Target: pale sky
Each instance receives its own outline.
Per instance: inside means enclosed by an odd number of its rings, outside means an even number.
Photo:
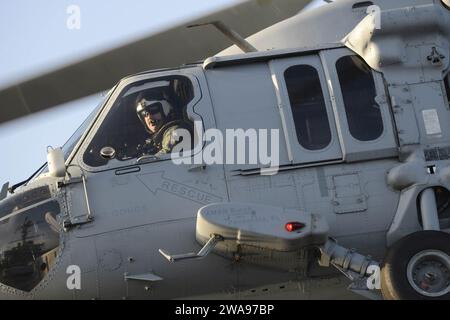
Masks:
[[[148,0],[57,0],[16,0],[0,2],[0,88],[17,81],[83,58],[144,36],[152,31],[165,28],[183,19],[236,3],[238,0],[166,0],[162,1]],[[100,100],[102,95],[98,94],[65,105],[11,122],[0,125],[0,186],[8,180],[13,184],[25,179],[46,161],[46,146],[61,146],[71,135]],[[77,5],[81,11],[81,30],[69,30],[66,25],[69,15],[66,9],[71,5]]]

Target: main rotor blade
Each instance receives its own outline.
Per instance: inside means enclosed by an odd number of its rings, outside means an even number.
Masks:
[[[189,28],[187,26],[217,21],[221,21],[241,35],[247,37],[261,30],[296,14],[312,0],[251,0],[192,21],[186,22],[167,30],[92,57],[66,66],[26,81],[12,85],[4,89],[0,89],[0,123],[11,120],[83,97],[112,87],[119,79],[131,74],[151,69],[173,67],[186,63],[200,60],[217,53],[232,44],[229,39],[222,34],[211,25]]]

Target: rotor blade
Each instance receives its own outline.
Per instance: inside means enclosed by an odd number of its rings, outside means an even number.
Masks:
[[[278,22],[294,15],[313,0],[251,0],[195,20],[180,24],[175,27],[134,42],[31,79],[0,90],[0,123],[36,112],[110,88],[120,79],[131,74],[151,69],[173,67],[203,59],[217,53],[231,45],[230,40],[210,25],[188,28],[188,26],[220,21],[244,37],[247,37]]]

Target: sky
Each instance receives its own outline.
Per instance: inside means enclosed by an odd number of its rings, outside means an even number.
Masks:
[[[71,62],[140,38],[156,30],[162,29],[184,19],[237,3],[239,0],[166,0],[162,1],[148,0],[57,0],[13,0],[15,1],[0,1],[0,88]],[[43,112],[0,125],[0,186],[7,181],[14,184],[27,178],[46,161],[47,146],[61,147],[99,102],[103,95],[99,93]],[[71,5],[76,5],[80,10],[80,29],[69,29],[66,24],[71,15],[67,11]],[[316,5],[323,1],[316,0]]]

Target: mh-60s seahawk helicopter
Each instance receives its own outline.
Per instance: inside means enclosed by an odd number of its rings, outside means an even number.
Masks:
[[[239,298],[282,295],[285,290],[297,298],[343,297],[337,288],[350,285],[350,289],[367,297],[391,299],[450,299],[450,88],[448,75],[450,54],[450,0],[339,0],[314,10],[294,15],[309,1],[250,1],[144,40],[1,91],[2,121],[22,115],[21,105],[35,111],[111,85],[99,70],[129,56],[120,73],[145,63],[154,66],[160,58],[162,66],[181,60],[183,55],[197,59],[232,40],[236,45],[201,62],[140,73],[120,80],[62,150],[50,150],[48,168],[22,186],[9,188],[14,193],[6,198],[8,186],[4,185],[0,211],[0,297],[26,299],[129,299],[206,297]],[[169,103],[179,119],[195,128],[193,157],[216,141],[201,138],[204,131],[234,129],[279,129],[279,165],[274,173],[264,164],[175,164],[170,154],[144,148],[148,133],[136,113],[136,101],[153,101],[166,116],[161,100]],[[97,72],[92,82],[68,87],[63,79]],[[43,88],[62,88],[59,95],[43,94]],[[160,51],[169,38],[174,45],[170,52]],[[153,44],[156,51],[134,50]],[[246,39],[249,34],[274,24]],[[252,157],[249,146],[245,156]]]

